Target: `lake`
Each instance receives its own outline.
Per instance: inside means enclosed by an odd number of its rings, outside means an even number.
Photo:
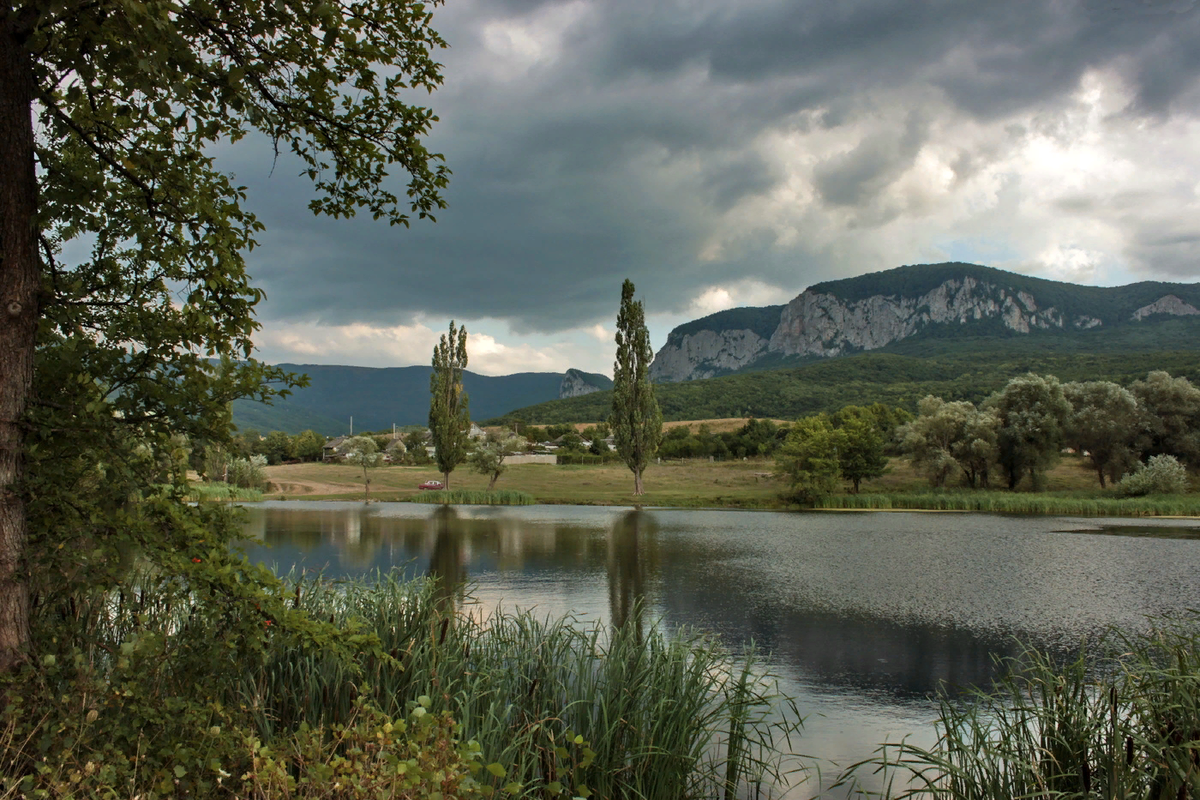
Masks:
[[[556,616],[574,612],[581,620],[694,627],[717,633],[736,649],[753,639],[807,718],[799,750],[818,759],[824,774],[871,754],[878,743],[903,738],[932,743],[933,697],[940,687],[986,686],[996,674],[996,659],[1020,653],[1020,642],[1068,656],[1112,626],[1144,631],[1152,617],[1183,614],[1200,606],[1200,520],[1119,520],[940,513],[778,512],[554,506],[506,507],[445,507],[406,503],[265,502],[246,507],[247,554],[284,572],[293,566],[321,571],[330,578],[364,576],[395,569],[414,575],[432,572],[452,582],[469,581],[477,611],[521,607]],[[789,797],[815,792],[815,782]]]

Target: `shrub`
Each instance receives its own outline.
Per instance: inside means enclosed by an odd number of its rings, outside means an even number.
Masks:
[[[1188,490],[1188,476],[1185,468],[1174,456],[1168,455],[1153,456],[1145,463],[1140,463],[1135,467],[1135,471],[1124,476],[1116,487],[1119,494],[1127,497],[1157,494],[1182,494]]]

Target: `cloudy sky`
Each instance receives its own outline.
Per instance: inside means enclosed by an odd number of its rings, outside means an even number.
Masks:
[[[308,185],[258,143],[241,144],[226,158],[267,228],[249,259],[250,272],[269,297],[260,308],[259,356],[268,361],[394,366],[428,363],[434,343],[452,317],[469,328],[470,369],[486,374],[581,369],[612,374],[613,330],[622,279],[631,277],[645,303],[655,349],[676,324],[727,307],[784,303],[813,283],[910,264],[962,260],[1080,284],[1115,285],[1146,279],[1200,281],[1200,12],[1194,0],[1024,0],[1020,2],[857,0],[451,0],[435,12],[436,26],[452,47],[441,54],[446,85],[427,100],[441,117],[429,147],[443,153],[453,174],[437,224],[415,222],[410,230],[370,221],[315,219],[307,212]]]

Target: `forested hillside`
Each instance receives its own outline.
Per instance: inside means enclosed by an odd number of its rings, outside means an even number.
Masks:
[[[1075,352],[1048,352],[1034,336],[1007,343],[988,340],[969,342],[946,340],[943,350],[932,349],[930,357],[898,352],[866,353],[834,359],[815,360],[796,368],[754,372],[690,382],[656,385],[656,393],[666,420],[736,417],[792,418],[820,411],[834,412],[845,405],[881,402],[915,411],[917,401],[930,393],[948,400],[979,401],[1002,387],[1010,378],[1030,372],[1055,375],[1064,381],[1109,380],[1125,384],[1157,369],[1200,382],[1200,354],[1194,351],[1124,350],[1101,353]],[[531,424],[599,421],[608,416],[611,392],[600,393],[526,407],[499,417],[496,421],[518,419]],[[1194,337],[1200,334],[1194,321],[1177,320],[1181,332]]]

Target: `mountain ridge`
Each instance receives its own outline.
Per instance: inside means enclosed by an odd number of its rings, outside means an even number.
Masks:
[[[662,383],[697,380],[765,368],[777,368],[813,357],[834,357],[883,348],[914,337],[967,335],[1004,337],[1042,332],[1067,334],[1136,325],[1160,315],[1191,316],[1200,314],[1200,285],[1145,281],[1118,287],[1093,287],[1032,277],[980,265],[948,262],[929,265],[908,265],[855,277],[813,284],[784,306],[736,308],[683,324],[672,331],[651,365],[651,380]],[[777,322],[771,334],[765,334],[773,317]]]

